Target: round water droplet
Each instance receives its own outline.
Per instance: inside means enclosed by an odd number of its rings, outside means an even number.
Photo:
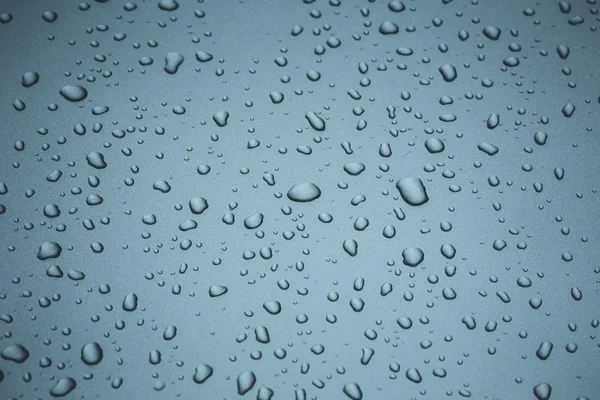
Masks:
[[[36,72],[27,72],[23,74],[22,79],[22,86],[28,88],[34,85],[39,82],[39,74]]]
[[[128,311],[126,312],[131,312],[136,310],[138,305],[138,298],[136,294],[134,293],[128,293],[124,298],[122,305],[123,310]]]
[[[91,366],[96,365],[102,361],[103,357],[103,351],[99,344],[95,342],[91,342],[83,346],[81,350],[81,360],[86,364]]]
[[[442,76],[442,77],[446,82],[450,82],[454,81],[457,77],[457,73],[456,69],[453,65],[449,64],[443,64],[443,65],[439,67],[439,71]]]
[[[353,257],[357,255],[358,251],[358,245],[356,241],[352,239],[348,239],[344,241],[343,246],[344,251],[349,255]]]
[[[45,11],[42,15],[42,19],[47,22],[50,23],[52,23],[56,21],[58,17],[58,15],[55,11],[49,10],[47,11]]]
[[[362,391],[360,387],[357,383],[347,383],[349,384],[345,384],[343,388],[343,392],[346,396],[352,400],[361,400],[363,399],[363,395]]]
[[[396,34],[400,31],[398,25],[390,21],[385,21],[379,25],[379,33],[386,35]]]
[[[402,12],[405,10],[405,6],[403,2],[399,0],[393,0],[388,3],[388,8],[390,11],[397,12]]]
[[[304,183],[300,183],[295,185],[288,191],[287,196],[290,200],[297,202],[309,202],[313,201],[317,199],[321,196],[321,190],[314,183],[306,182]]]
[[[160,0],[158,3],[159,10],[160,9],[164,11],[174,11],[178,9],[179,5],[177,1],[175,0]]]
[[[194,214],[199,215],[203,213],[209,206],[207,200],[202,197],[195,197],[189,200],[189,205],[190,211]]]
[[[41,260],[56,258],[60,257],[62,251],[62,247],[58,243],[54,242],[49,242],[49,241],[41,244],[38,251],[37,258]]]
[[[71,102],[77,102],[82,101],[87,98],[88,92],[84,87],[76,85],[66,85],[61,88],[59,92],[65,99]]]
[[[491,40],[495,41],[499,39],[501,34],[501,32],[500,28],[493,26],[486,26],[483,30],[483,32],[484,36]]]
[[[431,138],[427,140],[426,139],[425,146],[426,148],[429,153],[433,154],[438,153],[444,151],[445,147],[444,143],[439,139],[437,138]]]
[[[407,379],[415,383],[419,383],[423,380],[422,379],[421,375],[418,369],[415,368],[411,368],[406,371],[406,375]]]
[[[551,396],[552,391],[552,387],[547,383],[540,383],[533,388],[533,393],[538,400],[549,400]]]
[[[363,163],[355,162],[352,162],[345,164],[343,168],[345,172],[349,174],[349,175],[356,176],[360,174],[364,171],[366,167]]]
[[[415,247],[411,247],[403,250],[402,254],[403,262],[406,265],[412,267],[417,267],[424,259],[424,252],[419,248]]]

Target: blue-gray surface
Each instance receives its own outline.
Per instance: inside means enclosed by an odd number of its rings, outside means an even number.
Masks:
[[[2,144],[0,148],[0,394],[9,399],[89,398],[110,399],[444,399],[600,399],[599,140],[598,136],[600,39],[597,1],[331,0],[133,0],[88,1],[4,0],[0,4],[0,40]]]

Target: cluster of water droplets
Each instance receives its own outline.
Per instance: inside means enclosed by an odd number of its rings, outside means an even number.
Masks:
[[[90,0],[76,3],[0,4],[4,86],[1,105],[4,139],[0,151],[0,236],[2,260],[0,286],[0,391],[9,398],[222,398],[369,399],[384,398],[591,399],[600,394],[598,352],[599,217],[597,112],[600,101],[596,76],[598,8],[595,1],[538,3],[534,10],[515,0],[497,2],[438,0],[433,2],[320,0],[216,2]]]

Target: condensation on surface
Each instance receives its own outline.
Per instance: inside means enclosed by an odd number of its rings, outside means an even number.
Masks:
[[[596,399],[600,395],[599,372],[599,155],[598,10],[597,0],[556,2],[433,0],[245,0],[26,1],[5,0],[0,3],[1,92],[0,203],[0,392],[4,398],[251,399]]]

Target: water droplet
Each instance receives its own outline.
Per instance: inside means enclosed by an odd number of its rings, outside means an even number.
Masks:
[[[29,357],[29,351],[23,346],[19,344],[14,344],[16,345],[11,345],[3,349],[0,354],[1,358],[5,360],[14,362],[19,364],[25,362]]]
[[[214,285],[209,288],[209,296],[215,298],[213,297],[218,297],[223,295],[227,293],[228,292],[228,288],[224,286],[218,285]]]
[[[202,384],[208,380],[213,374],[213,370],[214,371],[212,367],[206,364],[199,364],[195,369],[195,371],[193,377],[193,381],[198,384]]]
[[[22,86],[27,88],[31,87],[39,82],[39,78],[40,78],[39,74],[36,72],[27,72],[23,74],[22,79]]]
[[[356,383],[347,383],[349,384],[345,384],[343,388],[343,392],[346,396],[352,400],[362,400],[363,396],[362,390],[361,390],[360,386]]]
[[[183,55],[177,52],[169,52],[165,57],[165,64],[164,68],[165,72],[171,74],[175,74],[183,63],[184,59]]]
[[[250,371],[244,371],[238,376],[237,381],[237,389],[239,395],[244,395],[250,391],[254,386],[257,380],[254,372]]]
[[[66,85],[61,88],[59,92],[65,99],[71,102],[77,102],[82,101],[87,98],[88,92],[84,87],[76,85]]]
[[[159,0],[158,5],[159,9],[163,10],[164,11],[174,11],[178,9],[179,5],[177,1],[175,0]]]
[[[395,184],[401,196],[406,203],[413,206],[419,206],[424,204],[428,202],[429,198],[426,191],[425,187],[420,179],[415,177],[408,177],[400,180]]]
[[[213,120],[217,125],[219,127],[224,127],[227,125],[229,117],[229,113],[226,111],[222,111],[222,110],[213,114]]]
[[[549,400],[552,392],[552,387],[547,383],[540,383],[533,388],[533,394],[535,395],[538,400]]]
[[[416,267],[423,262],[424,258],[424,252],[420,248],[414,247],[411,247],[404,249],[402,253],[403,263],[408,266],[412,267]]]
[[[443,65],[439,67],[439,71],[442,76],[442,77],[446,82],[450,82],[454,81],[457,77],[457,73],[456,69],[453,65],[449,64],[443,64]]]
[[[398,34],[399,30],[399,26],[394,23],[390,21],[385,21],[379,25],[379,32],[384,35]]]
[[[306,182],[294,185],[287,193],[287,197],[291,200],[297,202],[309,202],[313,201],[317,199],[321,196],[321,190],[314,183]]]
[[[51,396],[56,397],[62,397],[66,396],[76,388],[77,384],[73,378],[69,377],[63,377],[58,380],[55,385],[51,388],[49,392]]]
[[[213,55],[207,52],[200,50],[202,51],[197,51],[195,54],[196,60],[200,62],[207,62],[212,60],[213,59]]]
[[[103,351],[99,344],[95,342],[91,342],[84,345],[81,350],[81,360],[86,364],[91,366],[99,364],[103,358]]]
[[[306,113],[305,117],[308,121],[311,127],[317,131],[324,131],[325,129],[325,121],[316,114],[314,112],[310,111],[310,112]]]

